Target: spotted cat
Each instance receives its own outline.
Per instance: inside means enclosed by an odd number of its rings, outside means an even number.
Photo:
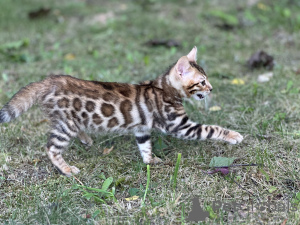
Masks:
[[[184,109],[182,102],[184,98],[193,98],[200,101],[213,90],[204,71],[196,62],[197,49],[195,46],[188,55],[182,57],[164,74],[154,80],[138,84],[132,84],[81,80],[70,76],[62,75],[52,75],[39,82],[32,83],[22,88],[0,111],[0,123],[8,122],[17,117],[30,108],[33,104],[38,103],[51,122],[51,128],[46,149],[48,155],[53,164],[66,176],[79,173],[79,169],[66,163],[62,156],[63,150],[67,148],[72,138],[77,137],[85,144],[90,146],[94,143],[85,132],[129,132],[134,134],[144,163],[160,163],[160,159],[152,156],[150,135],[152,128],[179,138],[197,140],[213,139],[226,141],[232,144],[240,143],[244,137],[236,132],[213,125],[204,125],[193,122],[189,119]]]

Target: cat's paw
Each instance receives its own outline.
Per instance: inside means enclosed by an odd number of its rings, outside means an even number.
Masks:
[[[72,174],[78,174],[80,172],[80,168],[79,170],[78,168],[74,166],[70,166],[71,170],[72,170]]]
[[[150,158],[149,158],[145,160],[146,159],[143,160],[145,164],[153,164],[151,165],[155,164],[158,164],[163,162],[160,158],[156,157],[152,157]]]
[[[155,157],[151,159],[150,164],[158,164],[163,162],[162,159],[158,158],[159,157]]]
[[[66,177],[71,177],[73,173],[74,176],[74,174],[78,174],[80,171],[77,167],[73,166],[68,166],[70,167],[63,168],[65,169],[61,171],[63,175],[68,176]]]
[[[237,144],[241,142],[242,142],[243,138],[243,136],[239,133],[234,131],[228,130],[228,132],[224,139],[226,141],[231,144]]]

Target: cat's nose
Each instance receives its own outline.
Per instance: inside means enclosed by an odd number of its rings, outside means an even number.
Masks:
[[[210,90],[210,93],[213,89],[212,87]]]

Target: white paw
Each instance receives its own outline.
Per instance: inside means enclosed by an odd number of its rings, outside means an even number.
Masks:
[[[152,158],[148,158],[143,160],[144,163],[147,164],[158,164],[163,162],[160,158],[156,157]]]
[[[73,166],[70,166],[72,173],[73,174],[78,174],[80,171],[77,167]]]
[[[240,133],[233,131],[229,130],[229,133],[225,136],[224,140],[230,143],[231,144],[237,144],[241,142],[242,142],[243,138],[243,137]]]
[[[150,163],[151,164],[158,164],[163,162],[160,158],[156,157],[152,158],[152,159]]]

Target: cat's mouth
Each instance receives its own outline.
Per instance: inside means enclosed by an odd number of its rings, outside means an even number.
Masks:
[[[197,94],[197,95],[200,99],[204,99],[204,96],[201,94]]]

